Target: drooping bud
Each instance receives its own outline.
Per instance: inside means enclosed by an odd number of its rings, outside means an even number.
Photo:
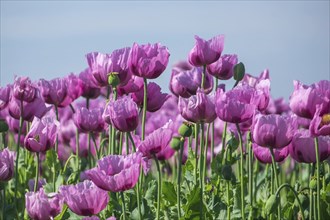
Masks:
[[[245,67],[243,63],[241,62],[237,64],[234,67],[234,78],[236,81],[240,81],[244,78],[245,72]]]
[[[5,120],[0,119],[0,133],[5,132],[7,132],[9,128],[8,125]]]

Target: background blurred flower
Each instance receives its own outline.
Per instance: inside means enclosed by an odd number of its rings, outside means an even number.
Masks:
[[[8,181],[13,177],[14,171],[14,160],[16,157],[16,152],[11,151],[10,152],[8,148],[6,148],[0,151],[0,181]]]
[[[84,107],[79,107],[76,111],[74,118],[74,122],[81,132],[86,132],[84,133],[91,132],[99,132],[103,131],[105,123],[102,117],[103,109],[101,108],[96,108],[90,109],[90,110]]]
[[[10,85],[8,85],[4,87],[0,87],[0,110],[3,110],[7,105],[10,99],[11,88],[12,86]]]
[[[18,77],[16,76],[14,81],[13,88],[13,96],[20,101],[31,102],[35,99],[37,92],[37,90],[35,86],[33,85],[28,77]]]

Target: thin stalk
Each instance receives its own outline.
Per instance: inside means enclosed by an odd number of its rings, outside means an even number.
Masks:
[[[140,189],[141,183],[141,179],[139,176],[139,179],[137,183],[137,203],[139,215],[139,219],[142,220],[142,216],[140,200]],[[133,151],[136,152],[136,149],[135,144],[130,132],[126,132],[126,137],[127,137],[127,135],[130,140],[132,144]],[[127,143],[126,148],[128,149],[129,145],[128,147],[128,139],[127,139]],[[142,170],[142,167],[140,167],[140,174]],[[128,153],[127,154],[128,156]],[[141,177],[141,174],[140,175]]]
[[[3,149],[7,148],[6,147],[6,132],[2,132],[2,137]]]
[[[159,162],[156,156],[154,154],[154,159],[156,163],[158,174],[158,184],[157,201],[157,206],[156,219],[159,220],[160,218],[160,206],[161,190],[161,183],[162,185],[161,178],[161,172]]]
[[[231,209],[230,194],[230,181],[226,181],[227,185],[226,183],[227,187],[226,186],[227,197],[227,219],[230,220],[231,218]]]
[[[313,208],[314,218],[317,219],[316,217],[315,217],[317,212],[316,205],[317,201],[316,200],[316,196],[314,192],[313,193]]]
[[[215,134],[215,129],[214,122],[212,122],[211,127],[211,153],[210,164],[212,164],[214,156],[214,150],[215,142],[214,144]],[[211,169],[211,177],[212,175],[212,167]]]
[[[76,132],[76,157],[77,155],[76,160],[76,162],[77,172],[80,173],[80,165],[79,154],[79,150],[80,146],[78,145],[80,145],[79,138],[79,131],[77,127]]]
[[[111,153],[112,155],[116,154],[116,129],[113,127],[111,127]],[[113,100],[117,100],[117,89],[115,88],[111,89],[113,90]],[[109,131],[110,133],[110,130]]]
[[[36,167],[36,175],[34,187],[34,192],[38,191],[37,190],[38,183],[39,179],[39,167],[40,165],[39,152],[36,152],[36,157],[37,155],[36,160],[37,160]]]
[[[314,138],[315,146],[316,163],[317,175],[317,192],[316,196],[317,210],[317,218],[320,220],[321,220],[320,200],[320,166],[319,149],[318,138],[316,137]]]
[[[209,122],[207,129],[206,136],[206,137],[204,149],[204,159],[203,174],[203,180],[205,183],[205,179],[207,175],[207,169],[206,171],[207,163],[207,158],[208,148],[209,132],[211,125]]]
[[[111,136],[112,130],[112,126],[110,123],[108,131],[108,138],[109,136],[108,141],[108,148],[107,153],[108,155],[112,153],[111,150],[111,145],[112,141]]]
[[[195,171],[194,169],[195,173],[195,184],[197,184],[198,178],[198,172],[197,174],[198,168],[198,137],[199,129],[199,125],[197,122],[195,125]]]
[[[290,184],[286,183],[282,184],[277,190],[275,196],[278,197],[279,197],[280,193],[281,190],[286,187],[290,189],[294,194],[295,197],[298,202],[298,205],[301,213],[302,219],[303,220],[305,220],[303,209],[299,198],[298,195],[298,194]]]
[[[19,144],[20,146],[20,139],[22,130],[23,122],[23,101],[21,101],[20,104],[20,111],[19,128],[17,141],[16,150],[16,158],[17,158],[15,162],[15,205],[16,211],[18,211],[17,208],[18,208],[18,204],[17,191],[19,179],[18,176],[18,165],[20,149]]]
[[[181,218],[181,202],[180,198],[181,190],[181,180],[182,164],[182,160],[184,148],[183,146],[184,140],[180,143],[180,152],[178,160],[178,175],[177,182],[178,186],[177,193],[177,203],[178,219],[180,220]]]
[[[55,193],[56,191],[56,179],[57,175],[56,166],[55,160],[53,163],[53,189]],[[58,134],[56,134],[55,148],[56,160],[58,157],[58,145],[59,143],[58,138]],[[55,110],[56,120],[59,121],[58,108],[56,104],[54,106]]]
[[[91,133],[91,137],[94,144],[94,147],[96,151],[97,158],[99,161],[100,158],[100,154],[101,150],[100,146],[98,149],[95,137],[93,133]]]
[[[252,145],[250,137],[250,135],[248,132],[248,146],[247,144],[248,150],[248,178],[249,184],[248,182],[249,192],[249,196],[250,210],[249,219],[252,219],[253,217],[253,171],[252,173],[253,167],[253,156]]]
[[[206,69],[206,65],[203,65],[202,79],[201,84],[201,88],[204,89],[205,83],[205,79]]]
[[[126,148],[126,155],[130,154],[129,153],[129,132],[126,132],[125,136]]]
[[[3,204],[2,211],[2,219],[5,220],[6,212],[5,208],[6,210],[6,183],[7,185],[6,181],[3,185],[3,202],[2,206]]]
[[[309,219],[313,219],[313,190],[311,187],[309,190]],[[315,167],[315,163],[311,164],[313,165],[309,164],[309,173],[310,181],[311,181],[313,176],[314,176]]]
[[[241,172],[240,177],[241,195],[241,215],[242,219],[245,219],[245,212],[244,195],[244,178],[243,161],[244,154],[243,149],[243,144],[242,135],[238,123],[236,123],[236,127],[239,135],[239,144],[241,153],[240,162],[240,168]]]
[[[272,166],[275,179],[276,187],[279,188],[279,181],[277,172],[275,158],[273,148],[269,148],[271,154],[272,162]],[[278,219],[281,219],[281,213],[280,204],[278,207]]]
[[[201,202],[200,209],[200,219],[203,219],[203,185],[204,181],[203,176],[204,178],[203,172],[203,168],[204,162],[203,164],[204,155],[203,157],[204,151],[204,124],[205,123],[201,122],[201,129],[200,146],[200,162],[199,160],[200,166],[199,172],[200,174],[200,204]]]
[[[119,139],[120,137],[119,142],[119,150],[118,154],[121,155],[122,155],[122,151],[123,139],[123,132],[120,132],[120,136]]]
[[[123,220],[126,220],[126,211],[125,202],[124,193],[121,191],[120,193],[122,202],[122,206],[123,216]]]
[[[141,138],[142,136],[142,142],[145,138],[145,124],[146,118],[147,102],[147,80],[148,79],[144,78],[144,92],[143,101],[142,118],[142,133]]]
[[[91,159],[92,161],[91,156],[91,140],[90,142],[91,138],[91,132],[88,132],[87,136],[88,148],[88,162],[90,170],[92,168],[92,164]]]
[[[223,130],[222,135],[222,146],[220,158],[222,159],[224,158],[224,154],[226,145],[226,141],[227,129],[227,121],[226,123],[225,121]]]

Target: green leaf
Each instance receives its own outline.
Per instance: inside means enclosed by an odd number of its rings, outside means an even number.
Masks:
[[[69,213],[67,213],[68,206],[65,204],[64,203],[61,213],[54,218],[54,220],[59,220],[68,219],[68,217],[70,217]]]
[[[164,199],[170,203],[171,205],[175,205],[177,201],[177,198],[176,191],[174,187],[173,183],[165,181],[162,184],[162,189],[163,199]]]

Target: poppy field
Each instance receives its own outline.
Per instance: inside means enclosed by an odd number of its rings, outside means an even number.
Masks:
[[[15,76],[13,83],[0,87],[0,219],[6,220],[19,219],[47,220],[74,219],[106,220],[184,219],[312,219],[321,220],[330,219],[330,82],[328,78],[306,86],[298,79],[292,83],[292,93],[284,97],[275,98],[270,95],[271,75],[267,68],[259,74],[246,74],[245,65],[239,61],[239,54],[224,54],[224,35],[219,35],[207,40],[195,36],[195,42],[186,59],[169,66],[170,50],[159,43],[142,45],[135,43],[130,47],[115,50],[108,54],[96,52],[86,54],[86,68],[78,74],[71,73],[61,78],[32,80],[27,76]],[[171,94],[164,93],[159,85],[153,81],[168,69],[172,72],[168,84]],[[231,88],[228,82],[235,82]]]

